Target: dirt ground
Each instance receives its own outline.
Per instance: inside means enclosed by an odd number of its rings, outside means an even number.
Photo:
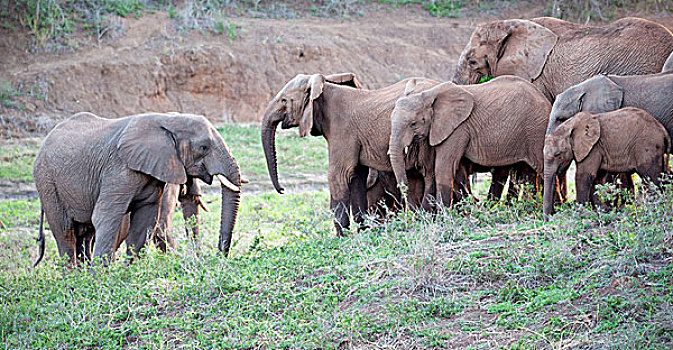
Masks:
[[[99,44],[80,45],[77,49],[59,53],[33,53],[28,50],[29,36],[24,32],[0,31],[0,82],[9,82],[18,92],[14,99],[22,108],[0,105],[0,134],[3,138],[43,135],[60,120],[82,110],[111,118],[149,111],[175,111],[203,114],[216,123],[258,121],[269,100],[290,79],[298,73],[321,73],[354,72],[366,88],[378,88],[410,76],[421,76],[441,80],[449,80],[460,53],[476,24],[499,18],[543,16],[545,9],[539,6],[524,9],[512,7],[497,14],[482,13],[478,16],[453,19],[433,17],[419,7],[403,7],[395,9],[374,7],[363,15],[349,18],[307,18],[286,20],[243,18],[230,19],[236,24],[237,37],[231,39],[226,35],[216,35],[195,31],[179,32],[173,19],[163,12],[119,19],[121,29],[115,37],[106,38]],[[672,27],[673,19],[661,16],[655,20]]]
[[[33,53],[28,50],[28,34],[19,32],[0,31],[0,82],[9,82],[18,92],[14,99],[22,108],[0,105],[0,137],[42,136],[59,121],[77,112],[86,111],[112,118],[148,111],[178,111],[205,115],[214,123],[259,121],[268,101],[290,79],[298,73],[322,73],[355,72],[365,88],[378,88],[410,76],[423,76],[444,81],[450,79],[457,59],[476,24],[497,18],[534,17],[544,15],[544,6],[525,8],[511,7],[496,14],[486,13],[455,19],[432,17],[420,7],[401,7],[396,9],[373,7],[363,15],[349,18],[308,18],[285,20],[246,18],[233,18],[238,36],[232,39],[225,35],[215,35],[196,31],[178,32],[174,21],[165,12],[120,18],[120,33],[97,44],[80,45],[79,49],[58,53]],[[673,17],[647,15],[653,19],[673,29]]]

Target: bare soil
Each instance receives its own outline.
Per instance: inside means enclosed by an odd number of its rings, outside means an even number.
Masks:
[[[59,53],[30,53],[28,33],[0,30],[0,82],[9,82],[19,93],[12,99],[21,107],[0,105],[0,136],[4,138],[29,135],[42,136],[59,121],[77,112],[88,111],[105,117],[114,118],[149,111],[176,111],[206,115],[214,123],[259,121],[267,103],[288,80],[300,73],[322,73],[355,72],[365,88],[379,88],[410,76],[422,76],[443,81],[450,80],[455,63],[476,24],[500,18],[544,16],[545,6],[522,8],[517,5],[505,8],[497,14],[478,13],[478,17],[452,19],[432,17],[420,7],[402,7],[395,9],[373,6],[362,15],[349,18],[307,18],[286,20],[246,18],[234,18],[237,36],[233,38],[196,31],[179,32],[175,22],[164,11],[137,17],[119,18],[120,28],[115,35],[96,43],[74,40],[78,48]],[[673,17],[661,15],[653,19],[673,28]]]

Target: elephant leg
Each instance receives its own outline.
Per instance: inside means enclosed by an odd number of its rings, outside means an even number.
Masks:
[[[349,215],[350,201],[350,192],[349,185],[354,175],[359,155],[357,151],[349,152],[345,149],[329,149],[328,181],[330,192],[330,207],[335,216],[335,227],[338,236],[344,236],[343,229],[349,230],[350,225]]]
[[[591,202],[593,191],[594,193],[594,182],[597,176],[598,171],[598,167],[592,167],[589,165],[580,163],[577,167],[576,176],[577,200],[578,203],[587,203]]]
[[[147,235],[153,231],[157,225],[160,203],[149,203],[135,208],[131,211],[129,232],[127,240],[127,251],[128,263],[131,263],[135,257],[137,257],[140,251],[144,247],[147,237]]]
[[[364,221],[364,216],[367,211],[367,191],[366,184],[369,171],[368,167],[361,165],[355,166],[354,174],[350,182],[350,193],[353,217],[354,221],[361,226]]]
[[[454,182],[455,177],[460,165],[461,159],[462,158],[469,140],[467,133],[463,130],[456,130],[453,134],[440,145],[436,151],[435,170],[437,192],[444,206],[452,206],[452,202],[455,183]]]
[[[510,167],[495,167],[492,172],[492,181],[489,190],[488,199],[491,201],[498,201],[501,199],[503,191],[509,175],[510,171]],[[513,187],[511,183],[506,200],[510,197]]]
[[[470,172],[469,167],[469,161],[465,160],[461,160],[458,166],[454,179],[453,203],[458,203],[472,194],[469,179]]]
[[[166,184],[160,201],[158,222],[155,229],[152,234],[152,239],[156,247],[160,250],[165,253],[169,246],[174,252],[176,249],[176,244],[174,239],[170,236],[170,232],[172,232],[174,213],[178,198],[178,193],[180,189],[180,185],[170,184]]]
[[[436,183],[433,171],[426,170],[426,174],[423,179],[424,179],[424,189],[422,201],[420,206],[426,211],[431,212],[435,210],[433,203],[436,197],[436,193],[437,191],[436,187]]]
[[[534,194],[539,193],[542,188],[541,188],[538,174],[532,167],[525,163],[521,163],[517,166],[515,166],[514,170],[516,182],[521,187],[524,192],[523,194],[528,201],[534,198],[533,194],[525,192],[527,188],[532,188]]]
[[[95,232],[93,225],[83,223],[75,222],[74,225],[76,240],[76,254],[78,263],[82,264],[87,261],[91,261],[91,247],[93,239]]]
[[[95,264],[101,264],[106,267],[110,262],[114,260],[115,249],[118,248],[120,228],[130,202],[130,198],[124,198],[120,196],[107,195],[103,191],[94,207],[92,219],[96,234],[96,240],[93,258]]]
[[[74,265],[76,257],[76,239],[74,229],[74,221],[67,214],[63,206],[59,200],[56,194],[55,188],[50,187],[41,195],[41,203],[52,233],[55,239],[60,256],[67,258],[69,264]]]
[[[643,180],[661,188],[661,177],[664,172],[664,165],[660,158],[648,164],[637,166],[635,171]]]

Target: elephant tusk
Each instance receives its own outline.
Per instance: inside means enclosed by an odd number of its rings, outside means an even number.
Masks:
[[[408,154],[409,147],[407,145],[404,149],[404,153],[405,155]]]
[[[195,196],[195,200],[197,201],[199,206],[206,212],[210,212],[208,208],[200,195],[196,195],[198,196]]]
[[[242,184],[246,184],[250,183],[250,180],[246,179],[248,178],[241,177],[240,180]]]
[[[216,176],[223,186],[229,189],[234,192],[240,192],[240,188],[232,183],[224,176],[220,174],[217,174]]]

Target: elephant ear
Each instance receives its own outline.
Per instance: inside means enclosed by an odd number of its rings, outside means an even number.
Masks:
[[[431,105],[433,117],[430,129],[429,142],[430,146],[435,146],[447,139],[460,124],[467,120],[471,113],[474,105],[474,100],[473,95],[461,87],[450,82],[446,82],[438,85],[431,89],[423,91],[421,94],[425,106]]]
[[[179,157],[175,137],[170,130],[162,125],[160,115],[147,115],[129,116],[129,121],[122,131],[117,144],[119,155],[129,168],[149,175],[163,182],[175,184],[184,184],[188,179],[182,162]]]
[[[367,190],[368,190],[375,186],[378,180],[378,171],[374,169],[370,168],[368,174],[366,185]]]
[[[572,130],[572,139],[573,151],[576,161],[580,162],[586,158],[600,137],[600,124],[597,117],[586,112],[582,112],[573,117],[574,123]]]
[[[558,39],[558,36],[548,29],[534,22],[528,20],[514,19],[495,23],[492,29],[494,34],[498,36],[497,51],[497,62],[493,69],[494,76],[509,75],[515,75],[531,81],[535,79],[541,74],[547,59]]]
[[[325,80],[324,76],[320,74],[314,74],[309,79],[306,90],[306,95],[307,101],[305,104],[304,110],[299,125],[299,129],[300,137],[305,137],[311,130],[313,126],[313,101],[319,97],[322,93]]]
[[[618,85],[606,75],[601,75],[593,78],[589,81],[586,82],[588,85],[584,95],[581,98],[581,110],[594,113],[599,113],[613,111],[621,108],[623,101],[624,91],[622,87]]]
[[[363,89],[355,74],[353,73],[339,73],[335,74],[329,75],[325,77],[325,81],[336,84],[340,85],[349,86],[358,89]]]

